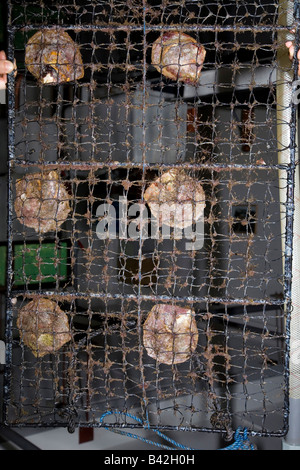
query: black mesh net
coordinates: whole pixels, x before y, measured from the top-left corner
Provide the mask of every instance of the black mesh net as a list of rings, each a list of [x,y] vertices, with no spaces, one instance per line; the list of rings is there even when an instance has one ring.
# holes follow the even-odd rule
[[[18,75],[9,78],[9,205],[7,348],[5,411],[5,422],[14,426],[100,426],[101,415],[112,410],[131,412],[158,429],[228,431],[242,425],[260,435],[281,435],[286,431],[288,367],[286,349],[288,333],[291,254],[287,250],[292,216],[281,196],[293,190],[293,151],[295,147],[295,105],[288,101],[291,161],[283,165],[278,158],[278,74],[293,71],[293,61],[282,67],[278,57],[293,24],[279,22],[280,5],[270,1],[243,2],[161,1],[113,1],[72,0],[40,2],[9,0],[8,5],[9,57],[16,58]],[[119,420],[108,423],[112,426],[124,425]]]

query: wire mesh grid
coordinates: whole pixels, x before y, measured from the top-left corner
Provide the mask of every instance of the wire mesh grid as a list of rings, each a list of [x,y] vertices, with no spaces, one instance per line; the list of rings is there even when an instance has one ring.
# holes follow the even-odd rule
[[[170,430],[227,431],[243,424],[253,433],[264,435],[283,435],[287,426],[288,363],[287,350],[289,332],[291,255],[288,251],[292,224],[292,196],[286,205],[280,202],[280,188],[292,195],[295,139],[295,113],[291,122],[291,164],[278,165],[276,75],[280,67],[277,56],[290,25],[278,25],[278,4],[273,2],[125,1],[98,2],[73,0],[41,2],[10,0],[8,4],[9,57],[17,60],[18,74],[9,78],[9,191],[7,349],[5,400],[5,422],[14,426],[99,426],[102,414],[112,410],[134,413],[155,428]],[[105,425],[137,427],[141,425],[124,416],[106,420]],[[167,212],[174,202],[177,208],[190,203],[184,214],[193,224],[175,225],[183,213]],[[160,47],[160,64],[152,64],[154,43]],[[176,50],[172,65],[166,51]],[[194,65],[186,70],[186,56]],[[157,201],[164,209],[155,213]],[[182,53],[188,43],[190,53]]]

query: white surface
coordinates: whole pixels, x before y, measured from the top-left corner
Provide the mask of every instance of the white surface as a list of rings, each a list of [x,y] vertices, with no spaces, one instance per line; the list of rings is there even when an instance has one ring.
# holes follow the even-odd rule
[[[294,450],[298,450],[298,451],[300,450],[300,446],[295,445],[291,445],[289,444],[284,440],[283,439],[282,446],[282,450],[287,450],[289,451]]]
[[[80,444],[79,441],[79,431],[77,428],[74,433],[70,434],[66,428],[56,428],[49,430],[40,430],[17,429],[16,427],[15,431],[42,450],[117,450],[121,451],[140,450],[160,450],[160,448],[151,444],[145,443],[137,439],[116,434],[104,429],[94,428],[94,440]],[[205,433],[174,433],[168,435],[185,446],[190,446],[202,450],[215,450],[220,447],[219,434]],[[152,441],[166,445],[171,445],[166,441],[161,439],[153,432],[140,429],[128,429],[128,431],[142,436]]]
[[[137,451],[142,450],[146,452],[158,451],[162,448],[147,444],[136,439],[130,438],[112,433],[103,429],[94,429],[94,440],[79,445],[79,431],[77,430],[72,435],[64,428],[57,428],[49,430],[33,431],[29,434],[17,428],[16,431],[42,450],[83,450],[87,451],[91,450],[112,451]],[[169,436],[184,445],[193,447],[200,450],[218,450],[226,447],[230,443],[221,443],[219,434],[197,432],[193,433],[174,433],[168,435]],[[258,450],[285,450],[281,438],[271,438],[249,437],[250,443],[256,445]],[[10,442],[0,443],[0,450],[20,450]],[[147,438],[168,445],[167,441],[160,441],[156,434],[147,434]]]

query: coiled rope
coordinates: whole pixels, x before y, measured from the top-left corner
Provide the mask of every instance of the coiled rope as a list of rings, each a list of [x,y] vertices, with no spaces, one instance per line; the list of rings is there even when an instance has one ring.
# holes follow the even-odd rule
[[[100,422],[106,430],[135,439],[137,439],[147,444],[153,445],[158,447],[162,449],[173,450],[181,449],[184,450],[199,450],[197,449],[185,446],[170,438],[157,429],[152,429],[155,434],[174,446],[175,447],[170,447],[166,445],[156,442],[133,433],[129,431],[125,431],[119,428],[105,426],[103,422],[106,416],[113,415],[122,415],[132,419],[142,425],[146,429],[150,429],[150,426],[148,421],[145,422],[141,419],[131,414],[116,410],[105,412],[100,418]],[[249,441],[247,428],[243,429],[239,427],[235,432],[234,437],[234,442],[228,446],[216,450],[256,450],[255,446]]]

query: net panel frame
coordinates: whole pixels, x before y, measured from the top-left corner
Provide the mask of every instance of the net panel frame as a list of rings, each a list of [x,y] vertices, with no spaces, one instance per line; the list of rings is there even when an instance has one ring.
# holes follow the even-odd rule
[[[166,2],[165,7],[151,2],[142,5],[114,2],[105,5],[97,18],[95,5],[54,2],[52,6],[56,23],[46,24],[50,17],[47,6],[42,8],[43,23],[35,22],[34,13],[26,24],[15,23],[12,16],[15,7],[30,11],[31,2],[9,1],[8,56],[12,60],[17,49],[15,42],[17,33],[26,37],[34,30],[58,28],[73,33],[78,40],[83,32],[93,37],[108,35],[110,42],[98,45],[102,51],[110,44],[110,50],[124,49],[129,60],[125,68],[125,83],[118,84],[118,74],[123,74],[122,64],[116,64],[109,53],[106,73],[101,83],[103,64],[90,62],[90,81],[72,84],[67,90],[57,86],[51,105],[57,106],[54,114],[59,130],[64,123],[60,113],[65,100],[74,105],[70,120],[80,121],[80,105],[84,108],[83,123],[86,118],[85,100],[81,102],[76,93],[87,88],[92,97],[88,109],[88,126],[95,130],[96,107],[103,105],[102,96],[96,98],[95,90],[100,82],[108,91],[108,99],[113,99],[112,88],[123,88],[127,117],[132,105],[129,84],[140,93],[133,107],[142,109],[142,153],[140,162],[134,161],[127,147],[125,161],[115,161],[111,155],[104,161],[97,160],[97,152],[101,147],[94,136],[88,151],[90,159],[80,161],[81,144],[76,139],[82,136],[77,133],[70,149],[64,154],[65,146],[60,133],[52,136],[52,144],[59,157],[56,162],[47,159],[47,145],[39,161],[31,160],[25,133],[19,143],[25,143],[25,151],[18,149],[16,132],[18,115],[16,106],[15,77],[8,78],[9,170],[8,220],[8,285],[6,329],[7,359],[5,377],[4,418],[6,423],[15,426],[85,426],[102,427],[99,420],[102,414],[119,406],[124,412],[137,410],[150,429],[223,432],[246,422],[253,435],[282,436],[287,430],[289,361],[288,352],[291,284],[294,196],[293,192],[296,163],[296,106],[292,104],[290,164],[282,167],[275,161],[266,164],[262,157],[250,152],[248,163],[239,163],[239,153],[234,153],[235,130],[241,122],[235,111],[250,105],[248,101],[221,101],[219,95],[212,93],[212,102],[202,97],[189,105],[192,110],[202,104],[210,106],[212,128],[218,107],[227,106],[230,110],[229,160],[222,163],[206,157],[205,146],[214,146],[218,136],[212,131],[212,138],[200,143],[204,150],[205,159],[201,160],[182,161],[179,149],[181,138],[176,143],[176,163],[148,162],[149,148],[146,144],[147,124],[145,114],[147,108],[150,37],[164,30],[183,30],[187,33],[210,33],[216,36],[229,32],[234,36],[236,47],[240,45],[235,35],[249,32],[255,35],[268,33],[272,35],[290,28],[273,23],[243,24],[243,15],[233,19],[233,24],[208,24],[192,15],[181,23],[168,24],[159,22],[157,17],[175,13],[194,2]],[[192,290],[185,284],[172,292],[172,276],[159,293],[153,288],[145,292],[140,276],[143,258],[140,243],[132,248],[137,251],[133,257],[137,263],[137,281],[133,287],[123,283],[123,292],[106,289],[105,282],[113,280],[113,289],[121,270],[120,264],[111,267],[115,275],[103,276],[104,288],[100,291],[91,289],[92,279],[87,290],[78,288],[74,261],[80,248],[77,237],[76,216],[81,200],[88,214],[78,213],[87,220],[85,253],[88,267],[95,255],[92,250],[90,234],[98,218],[90,211],[95,200],[104,202],[103,193],[95,195],[91,189],[102,183],[113,186],[113,172],[119,169],[126,172],[125,182],[146,187],[146,170],[164,171],[175,166],[196,174],[200,171],[211,192],[209,216],[214,219],[206,236],[211,244],[207,250],[208,260],[213,259],[213,250],[219,249],[215,241],[214,224],[230,221],[231,237],[234,241],[233,214],[221,216],[214,212],[217,186],[239,204],[241,199],[234,195],[234,184],[256,185],[259,174],[268,175],[267,183],[273,188],[277,185],[278,170],[284,170],[287,194],[285,252],[277,254],[284,257],[285,269],[281,281],[284,294],[276,298],[249,298],[242,289],[233,297],[212,282],[202,296],[201,283]],[[70,271],[69,286],[57,279],[55,286],[45,287],[40,279],[38,287],[32,288],[28,278],[22,290],[13,285],[14,237],[27,232],[14,229],[14,185],[16,170],[36,171],[58,169],[64,172],[76,196],[74,210],[69,220],[70,227],[58,231],[52,238],[57,248],[61,239],[70,243]],[[196,311],[199,334],[204,341],[188,364],[167,367],[151,363],[143,348],[142,324],[150,308],[157,302],[167,302],[192,306]],[[17,310],[29,299],[46,297],[62,304],[69,315],[72,332],[72,342],[50,358],[34,360],[30,351],[20,342],[15,325]],[[274,381],[281,396],[282,409],[273,408],[266,379],[270,370],[277,377]],[[114,246],[109,241],[100,254],[103,272],[113,261]],[[109,427],[142,427],[124,416],[105,423]],[[136,64],[130,64],[130,52],[135,46],[127,39],[136,35],[142,43]],[[41,86],[39,90],[39,119],[42,124],[49,107]],[[222,269],[213,263],[205,268],[216,283],[222,281]],[[234,319],[242,324],[242,335],[232,332],[232,307],[240,309]],[[270,335],[268,323],[272,317],[285,325],[283,330]],[[181,86],[176,83],[163,84],[171,88],[177,101],[184,105]],[[260,386],[252,390],[247,376],[260,372]],[[243,65],[237,61],[224,64],[235,75]],[[173,261],[180,250],[169,244],[167,248]],[[30,128],[25,115],[34,104],[24,104],[24,128]],[[93,24],[83,22],[89,6],[92,10]],[[246,280],[255,269],[248,259],[246,263]],[[251,245],[251,226],[247,225],[246,251]],[[278,414],[281,422],[277,428],[267,420]],[[251,109],[257,110],[254,90],[250,90]],[[231,384],[244,370],[244,379],[232,389]],[[222,49],[227,44],[208,41],[208,46]],[[272,82],[266,92],[272,101],[274,91]],[[251,399],[262,407],[259,411],[251,409]],[[240,400],[245,408],[236,412],[233,408]],[[258,322],[258,328],[247,328],[251,319]],[[30,90],[25,80],[19,84],[28,94]],[[91,58],[97,43],[87,46]],[[261,103],[268,111],[277,103],[275,97],[272,105]],[[208,64],[208,69],[222,64],[216,60]],[[258,368],[254,360],[260,355],[263,364]],[[129,172],[139,171],[138,177],[128,178]],[[297,77],[297,60],[293,61],[294,77]],[[239,346],[230,346],[231,339],[242,342]],[[110,144],[114,130],[110,128],[107,135]],[[127,22],[117,9],[123,6]],[[76,19],[75,24],[64,23],[66,18]],[[128,260],[125,243],[122,258]],[[249,190],[247,204],[254,202]],[[171,262],[163,272],[173,271]],[[203,129],[208,122],[205,117],[201,124]],[[68,156],[73,150],[75,157],[70,161]],[[88,321],[83,329],[80,318]],[[229,143],[223,137],[224,151]],[[39,236],[41,246],[47,237]],[[132,69],[140,78],[129,75]],[[259,338],[261,350],[254,345]],[[165,98],[160,98],[160,106],[165,104]],[[251,45],[246,43],[245,50],[251,50]],[[107,188],[106,199],[112,195]],[[277,369],[277,354],[281,362]],[[105,146],[103,153],[112,151]],[[273,60],[273,71],[278,66]],[[88,189],[82,187],[88,181]],[[260,222],[266,222],[262,214]]]

